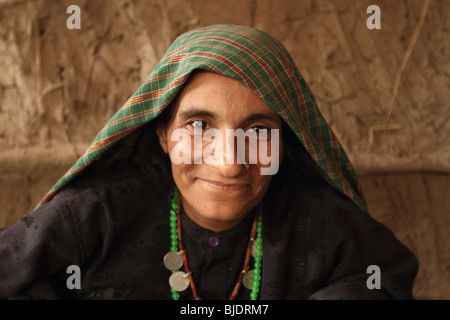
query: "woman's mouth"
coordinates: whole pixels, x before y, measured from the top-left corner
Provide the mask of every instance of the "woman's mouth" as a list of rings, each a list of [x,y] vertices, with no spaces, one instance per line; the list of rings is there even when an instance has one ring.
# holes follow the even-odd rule
[[[232,183],[232,184],[220,182],[220,181],[209,180],[205,179],[197,178],[201,183],[211,188],[212,188],[225,191],[246,191],[250,188],[250,184],[240,183]]]

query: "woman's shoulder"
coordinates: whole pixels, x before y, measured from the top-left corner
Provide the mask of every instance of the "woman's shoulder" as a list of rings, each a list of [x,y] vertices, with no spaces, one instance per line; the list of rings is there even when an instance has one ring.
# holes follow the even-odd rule
[[[94,174],[88,171],[83,175],[78,178],[67,185],[58,192],[59,196],[67,200],[72,200],[79,197],[101,198],[107,195],[115,194],[122,195],[132,194],[136,192],[145,192],[148,197],[154,196],[159,197],[163,194],[169,192],[171,183],[170,180],[166,182],[158,176],[158,172],[138,167],[124,168],[97,172]]]
[[[150,174],[140,168],[128,168],[119,170],[101,172],[94,175],[84,174],[61,189],[49,200],[38,208],[35,213],[39,215],[51,216],[53,212],[64,216],[70,216],[76,226],[98,226],[102,226],[104,230],[110,225],[127,225],[130,220],[142,220],[144,216],[150,219],[158,217],[157,213],[165,210],[170,204],[170,190],[169,183],[165,183],[154,174]]]

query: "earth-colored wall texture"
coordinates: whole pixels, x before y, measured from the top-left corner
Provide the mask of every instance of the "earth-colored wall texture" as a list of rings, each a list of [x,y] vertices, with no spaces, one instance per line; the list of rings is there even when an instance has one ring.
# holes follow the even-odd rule
[[[449,187],[450,155],[450,3],[445,0],[334,0],[168,0],[164,1],[150,0],[0,0],[0,227],[11,225],[20,216],[31,211],[40,199],[84,151],[100,129],[146,78],[176,36],[185,31],[210,24],[227,23],[253,26],[266,31],[285,45],[313,90],[322,112],[343,144],[355,167],[368,200],[370,214],[388,226],[418,257],[421,266],[413,289],[417,299],[450,299],[450,246],[448,240],[450,233],[450,194]],[[70,15],[65,11],[70,4],[80,6],[81,28],[69,30],[65,24]],[[369,29],[366,23],[371,14],[365,11],[371,4],[380,7],[381,29]]]

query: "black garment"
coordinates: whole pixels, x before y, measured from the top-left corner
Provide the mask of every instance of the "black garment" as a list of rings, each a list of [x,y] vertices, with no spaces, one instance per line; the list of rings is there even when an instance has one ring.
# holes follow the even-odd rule
[[[36,211],[20,218],[16,224],[0,231],[0,298],[7,299],[21,297],[36,299],[171,299],[168,280],[171,273],[162,265],[163,257],[170,249],[169,215],[171,186],[156,183],[159,172],[149,169],[138,169],[111,173],[83,179],[71,184]],[[412,299],[412,284],[417,271],[417,261],[410,251],[397,240],[389,230],[356,207],[354,203],[324,182],[302,183],[274,201],[265,204],[263,223],[263,259],[260,299],[372,299],[387,298]],[[233,228],[217,233],[202,229],[183,214],[182,225],[189,264],[201,297],[205,299],[228,299],[242,266],[251,225],[252,215]],[[65,283],[70,275],[66,271],[69,265],[78,265],[81,269],[81,289],[69,290]],[[381,270],[381,289],[367,289],[367,267],[376,264]],[[237,299],[248,299],[250,291],[242,286]],[[215,235],[219,241],[218,247],[211,247],[208,240]],[[192,299],[190,288],[181,294],[181,299]]]
[[[239,224],[227,230],[217,233],[200,227],[185,214],[182,214],[182,225],[183,242],[187,250],[187,254],[189,267],[193,274],[196,287],[201,298],[204,299],[225,300],[229,298],[235,286],[243,266],[247,247],[249,240],[254,215],[250,214],[246,219]],[[242,286],[237,299],[249,299],[250,295],[250,291]],[[193,299],[192,292],[190,289],[183,292],[180,297],[182,299]],[[252,258],[250,266],[253,266]]]

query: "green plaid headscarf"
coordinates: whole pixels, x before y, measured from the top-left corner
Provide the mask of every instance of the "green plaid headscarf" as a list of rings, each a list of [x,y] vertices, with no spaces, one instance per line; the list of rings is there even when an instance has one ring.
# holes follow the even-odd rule
[[[318,108],[313,94],[295,65],[293,60],[282,44],[264,32],[250,27],[227,25],[213,25],[188,32],[179,36],[169,48],[161,60],[146,80],[115,115],[107,123],[81,157],[41,200],[40,205],[49,199],[113,146],[119,143],[126,143],[124,138],[137,129],[158,117],[177,95],[185,84],[191,72],[197,69],[210,71],[237,79],[272,108],[284,119],[304,146],[319,168],[326,181],[350,198],[363,210],[367,210],[366,203],[353,168],[340,143],[326,122]]]

